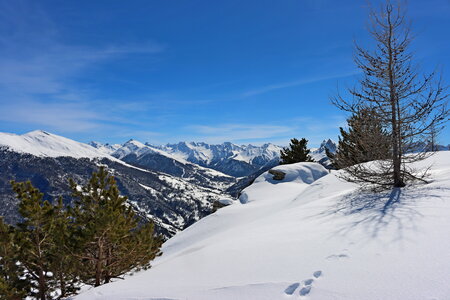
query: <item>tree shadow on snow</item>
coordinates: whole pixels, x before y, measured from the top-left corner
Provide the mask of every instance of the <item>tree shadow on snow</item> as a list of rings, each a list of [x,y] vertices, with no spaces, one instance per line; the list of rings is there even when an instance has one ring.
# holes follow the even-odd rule
[[[334,206],[321,215],[328,216],[334,214],[343,214],[349,217],[346,221],[345,218],[342,226],[337,226],[335,234],[344,235],[354,230],[364,230],[369,240],[383,236],[384,232],[388,230],[391,232],[385,236],[392,237],[392,241],[397,241],[405,239],[405,233],[410,231],[417,232],[417,221],[425,216],[418,210],[418,202],[428,201],[434,199],[442,199],[442,195],[450,193],[450,188],[423,188],[423,186],[419,188],[410,187],[406,188],[393,188],[392,190],[380,192],[369,192],[360,190],[344,197],[340,198]]]

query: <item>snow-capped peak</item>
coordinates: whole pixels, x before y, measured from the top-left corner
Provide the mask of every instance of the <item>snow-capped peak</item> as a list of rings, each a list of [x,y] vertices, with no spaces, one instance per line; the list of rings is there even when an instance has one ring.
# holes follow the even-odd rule
[[[82,143],[60,136],[40,130],[35,130],[22,135],[18,135],[9,133],[0,133],[0,147],[5,147],[13,151],[24,153],[28,153],[36,156],[45,157],[57,157],[66,156],[78,158],[84,157],[88,158],[103,157],[107,157],[108,155],[89,145]]]
[[[337,146],[335,142],[330,139],[326,140],[324,140],[321,144],[318,150],[319,152],[323,152],[325,153],[327,148],[331,153],[335,153],[337,149]]]
[[[99,142],[93,141],[89,142],[88,144],[91,146],[107,154],[111,154],[122,146],[123,145],[117,144],[110,144],[108,143],[104,144]]]
[[[130,145],[134,146],[138,148],[144,148],[147,146],[143,143],[141,143],[141,142],[134,139],[131,139],[127,141],[123,146],[127,145],[130,146]]]
[[[168,144],[164,146],[158,147],[160,149],[177,157],[196,163],[207,165],[225,159],[232,159],[248,163],[252,163],[254,159],[259,157],[269,161],[276,157],[278,158],[281,147],[269,143],[261,146],[247,145],[238,145],[228,142],[221,144],[214,145],[201,142],[182,142],[175,144]]]
[[[130,154],[134,154],[137,156],[139,156],[152,150],[150,147],[136,140],[132,139],[130,139],[125,143],[118,149],[114,152],[112,154],[113,156],[118,158],[121,159],[126,156]]]
[[[133,154],[137,157],[150,153],[156,153],[181,162],[186,164],[186,162],[183,158],[177,157],[173,155],[155,147],[148,144],[145,144],[139,141],[131,139],[125,143],[118,149],[112,153],[112,156],[121,159],[128,155]]]

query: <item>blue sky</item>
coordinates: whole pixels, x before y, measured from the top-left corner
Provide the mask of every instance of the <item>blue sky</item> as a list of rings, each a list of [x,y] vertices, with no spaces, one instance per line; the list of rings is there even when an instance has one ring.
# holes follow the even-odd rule
[[[326,138],[337,139],[338,127],[345,124],[345,115],[330,104],[330,98],[336,91],[352,85],[359,76],[352,59],[353,39],[368,47],[372,45],[366,30],[368,9],[366,0],[294,0],[270,1],[258,0],[196,1],[133,1],[42,1],[0,0],[0,131],[18,133],[41,129],[85,142],[92,140],[120,143],[132,138],[157,144],[184,140],[189,141],[252,143],[272,142],[283,145],[292,137],[307,137],[313,147]],[[450,0],[411,0],[408,4],[408,13],[417,37],[412,47],[424,72],[437,67],[442,71],[446,85],[450,84]],[[440,143],[450,144],[450,129],[446,128],[439,138]]]

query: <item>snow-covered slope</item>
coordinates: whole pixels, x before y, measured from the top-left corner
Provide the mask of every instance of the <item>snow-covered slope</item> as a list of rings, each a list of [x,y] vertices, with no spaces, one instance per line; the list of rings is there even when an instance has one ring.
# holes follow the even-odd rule
[[[121,159],[127,156],[128,155],[133,154],[139,157],[147,153],[162,153],[162,151],[154,149],[153,148],[133,139],[131,139],[124,144],[119,148],[114,151],[112,155],[120,159]]]
[[[91,146],[101,151],[106,154],[110,155],[111,154],[122,146],[123,145],[117,144],[107,144],[109,143],[104,144],[99,142],[93,141],[89,142],[88,144]]]
[[[245,189],[240,201],[221,209],[181,232],[164,244],[163,255],[154,261],[152,268],[120,281],[89,290],[75,299],[259,299],[338,299],[347,300],[404,299],[413,300],[450,299],[450,152],[440,152],[420,163],[416,167],[433,165],[430,184],[377,193],[360,192],[356,185],[341,181],[337,176],[339,171],[330,173],[318,164],[308,163],[275,167],[288,174],[283,181],[276,181],[267,173],[262,174],[252,185]]]
[[[87,157],[85,158],[107,157],[107,154],[89,145],[81,143],[53,134],[41,130],[37,130],[21,135],[6,133],[0,133],[0,147],[5,147],[13,151],[21,153],[26,153],[41,157],[58,157],[67,156],[76,158]]]

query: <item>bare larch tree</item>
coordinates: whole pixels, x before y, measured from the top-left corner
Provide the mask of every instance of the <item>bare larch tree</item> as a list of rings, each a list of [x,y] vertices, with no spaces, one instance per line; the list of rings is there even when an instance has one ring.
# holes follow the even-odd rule
[[[376,46],[373,51],[365,49],[356,43],[354,61],[363,74],[356,87],[349,89],[349,100],[338,94],[332,100],[333,104],[345,111],[356,114],[362,109],[369,109],[376,112],[377,117],[390,137],[390,158],[372,164],[356,165],[346,169],[349,176],[346,179],[389,187],[404,187],[406,183],[418,180],[424,181],[424,172],[420,173],[410,168],[410,163],[423,159],[428,155],[421,146],[433,134],[442,129],[444,125],[448,120],[449,113],[446,89],[436,71],[426,75],[420,74],[409,49],[412,39],[410,25],[400,4],[393,4],[388,1],[378,12],[372,11],[369,33],[375,41]]]

